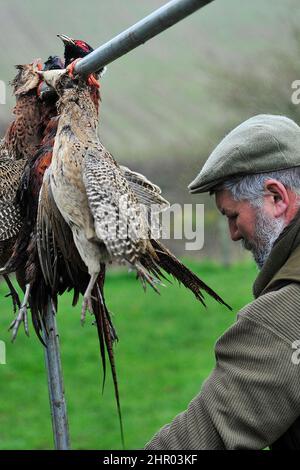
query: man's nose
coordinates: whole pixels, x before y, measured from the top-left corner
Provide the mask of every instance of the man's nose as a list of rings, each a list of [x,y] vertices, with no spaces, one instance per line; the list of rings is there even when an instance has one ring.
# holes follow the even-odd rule
[[[238,241],[242,239],[243,238],[241,233],[237,225],[234,221],[229,221],[229,228],[230,234],[232,241]]]

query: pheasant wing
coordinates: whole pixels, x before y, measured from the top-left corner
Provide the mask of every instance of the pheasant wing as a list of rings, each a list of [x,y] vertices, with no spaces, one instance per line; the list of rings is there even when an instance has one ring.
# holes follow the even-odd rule
[[[94,218],[94,225],[97,238],[104,243],[106,249],[110,257],[120,260],[125,260],[134,263],[137,258],[139,253],[145,249],[145,241],[147,237],[148,229],[147,216],[119,166],[101,144],[88,147],[85,155],[83,165],[83,179],[85,186],[90,209]]]
[[[2,138],[0,141],[0,157],[1,159],[6,158],[12,159],[8,151],[6,143],[5,138]]]
[[[141,204],[145,204],[147,206],[158,206],[160,211],[168,208],[170,204],[168,201],[161,196],[161,190],[158,186],[154,184],[143,175],[140,173],[135,172],[131,170],[125,166],[120,166],[120,168],[131,188],[133,190]]]

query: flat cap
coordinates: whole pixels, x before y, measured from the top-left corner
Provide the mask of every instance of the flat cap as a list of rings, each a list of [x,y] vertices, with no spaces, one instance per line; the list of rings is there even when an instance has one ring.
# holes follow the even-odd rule
[[[292,120],[284,116],[276,115],[269,115],[261,114],[253,117],[245,121],[230,132],[219,144],[210,155],[197,177],[188,187],[191,193],[200,193],[209,191],[226,180],[236,176],[242,176],[251,174],[275,171],[300,166],[300,127]]]

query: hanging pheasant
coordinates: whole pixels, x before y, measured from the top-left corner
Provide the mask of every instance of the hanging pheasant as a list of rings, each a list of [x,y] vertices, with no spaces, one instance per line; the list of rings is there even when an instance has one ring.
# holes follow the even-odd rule
[[[41,59],[37,59],[30,64],[20,65],[16,66],[18,73],[12,82],[13,90],[16,100],[16,104],[13,111],[15,118],[9,126],[4,138],[1,143],[0,152],[0,266],[4,266],[12,254],[13,247],[22,225],[22,218],[19,204],[15,200],[17,191],[25,165],[28,159],[36,150],[42,134],[43,129],[40,124],[40,120],[44,107],[38,97],[38,87],[41,80],[37,71],[42,69]],[[13,299],[14,309],[20,306],[19,298],[7,274],[3,274]]]
[[[16,159],[30,158],[36,150],[41,140],[43,130],[40,125],[42,109],[42,104],[38,98],[38,86],[40,82],[40,78],[36,71],[42,70],[42,64],[41,59],[37,59],[30,64],[20,65],[16,66],[18,72],[12,83],[14,96],[16,97],[16,104],[13,111],[15,117],[6,132],[4,140],[7,152],[9,158]]]
[[[0,167],[1,203],[6,205],[6,210],[1,211],[1,222],[4,232],[0,242],[0,249],[2,253],[1,266],[5,265],[1,272],[7,280],[9,273],[15,272],[19,284],[24,291],[26,283],[25,265],[26,261],[26,249],[28,237],[30,230],[30,217],[33,217],[34,209],[34,197],[25,202],[24,196],[29,185],[28,176],[34,157],[38,152],[49,122],[56,111],[55,101],[52,95],[40,100],[40,89],[41,79],[37,72],[43,68],[40,59],[28,65],[17,66],[19,72],[12,83],[17,101],[14,111],[16,117],[6,133],[5,142],[9,154],[13,158],[0,160]],[[58,57],[50,57],[44,65],[44,70],[51,70],[59,66],[64,66]],[[28,335],[27,319],[24,317],[22,307],[16,319],[12,324],[14,340],[16,330],[22,318],[25,322],[25,330]],[[19,188],[26,187],[24,192]],[[20,309],[18,297],[16,301]]]
[[[44,277],[47,285],[51,290],[51,298],[56,299],[57,295],[62,293],[66,290],[74,290],[73,306],[77,303],[80,292],[83,296],[89,283],[89,276],[87,268],[80,256],[74,242],[71,230],[61,215],[54,202],[50,188],[49,171],[47,171],[44,177],[39,199],[38,219],[37,228],[39,254]],[[110,315],[105,305],[103,288],[105,279],[105,265],[103,264],[93,292],[93,311],[95,315],[104,374],[102,379],[104,384],[106,375],[105,354],[104,350],[106,345],[108,349],[112,367],[114,372],[113,356],[110,344],[118,338],[110,319]],[[67,65],[76,52],[74,46],[78,47],[77,55],[84,56],[93,49],[83,41],[75,40],[65,36],[61,36],[65,45],[65,60]],[[98,83],[94,76],[89,78],[88,92],[98,115],[100,97]],[[33,315],[37,322],[35,326],[37,333],[41,333],[43,318],[43,309],[40,309],[41,315]],[[118,398],[116,377],[113,371],[116,390],[116,394]],[[35,289],[39,288],[38,284]]]

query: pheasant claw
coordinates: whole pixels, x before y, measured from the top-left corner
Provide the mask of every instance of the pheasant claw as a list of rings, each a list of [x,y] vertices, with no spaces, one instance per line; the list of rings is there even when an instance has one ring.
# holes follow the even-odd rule
[[[20,309],[16,318],[14,319],[9,328],[9,331],[12,330],[12,342],[14,342],[17,336],[19,328],[21,323],[24,322],[24,327],[25,333],[29,338],[28,318],[26,305],[25,305],[20,308]]]

